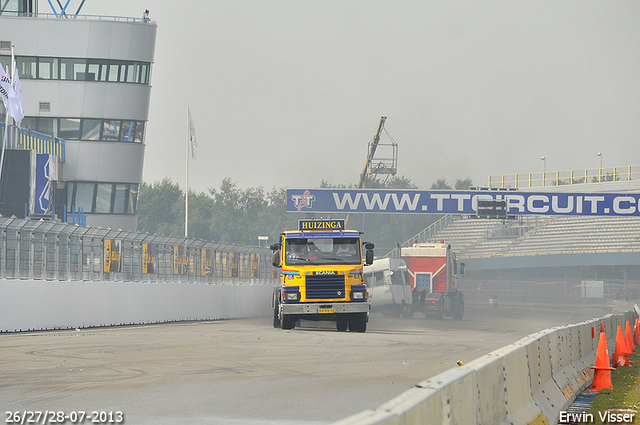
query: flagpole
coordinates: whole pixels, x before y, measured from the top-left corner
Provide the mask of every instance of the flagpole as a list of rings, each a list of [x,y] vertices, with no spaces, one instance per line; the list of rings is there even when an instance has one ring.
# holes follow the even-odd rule
[[[2,150],[0,156],[0,180],[2,176],[3,163],[5,152],[6,145],[8,141],[9,121],[9,108],[5,108],[6,112],[5,122],[5,126],[2,143]],[[13,77],[13,73],[14,67],[12,62],[11,66],[11,71],[7,70],[7,73],[11,72],[11,80],[13,81],[14,75]],[[12,57],[12,61],[14,56],[13,45],[11,47]]]
[[[188,198],[189,186],[188,182],[189,152],[189,117],[187,117],[187,127],[186,150],[186,182],[185,205],[185,237],[188,237]],[[188,104],[188,113],[189,115],[189,101]]]

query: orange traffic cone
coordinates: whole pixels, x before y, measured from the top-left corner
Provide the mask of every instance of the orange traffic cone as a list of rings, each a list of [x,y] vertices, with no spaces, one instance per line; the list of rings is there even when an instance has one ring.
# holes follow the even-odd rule
[[[616,350],[613,354],[612,358],[612,362],[614,367],[625,366],[631,366],[629,360],[629,355],[620,324],[617,328],[616,345]]]
[[[595,369],[592,387],[589,389],[599,391],[603,389],[613,389],[611,378],[611,370],[615,370],[610,364],[608,355],[606,334],[601,332],[600,336],[595,366],[590,366],[591,369]]]
[[[633,333],[633,337],[634,343],[636,346],[640,346],[640,325],[639,323],[640,319],[637,318],[635,321],[635,324]]]
[[[625,340],[627,344],[628,351],[629,355],[635,352],[635,343],[634,345],[630,324],[628,320],[626,321],[625,334]]]

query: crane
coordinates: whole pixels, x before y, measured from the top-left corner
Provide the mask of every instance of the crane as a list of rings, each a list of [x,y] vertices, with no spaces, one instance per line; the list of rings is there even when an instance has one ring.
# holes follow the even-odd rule
[[[365,166],[360,176],[359,182],[357,188],[366,188],[369,181],[368,171],[373,161],[380,139],[381,134],[387,117],[382,116],[376,133],[373,140],[369,143],[368,150],[368,154]],[[372,180],[376,178],[373,176]]]
[[[390,176],[395,176],[397,172],[397,144],[393,141],[390,143],[380,143],[381,136],[387,117],[382,116],[376,133],[372,141],[369,142],[368,149],[368,153],[365,165],[360,177],[357,188],[359,189],[370,188],[374,186],[378,174]],[[384,156],[376,155],[379,147],[383,147],[387,153],[383,153]],[[347,214],[346,223],[348,226],[350,216]]]

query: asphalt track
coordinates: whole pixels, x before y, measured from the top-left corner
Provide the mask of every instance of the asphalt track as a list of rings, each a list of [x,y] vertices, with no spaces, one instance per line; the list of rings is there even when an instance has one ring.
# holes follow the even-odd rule
[[[377,313],[372,314],[366,333],[337,333],[333,327],[303,322],[303,326],[290,331],[274,329],[269,318],[88,329],[79,330],[0,334],[0,405],[6,424],[9,411],[122,412],[128,425],[149,424],[328,424],[363,410],[377,407],[421,381],[455,366],[457,361],[467,362],[543,329],[602,316],[610,312],[605,307],[545,307],[502,305],[497,308],[477,303],[467,306],[464,321],[428,320],[418,313],[413,319],[389,318]]]

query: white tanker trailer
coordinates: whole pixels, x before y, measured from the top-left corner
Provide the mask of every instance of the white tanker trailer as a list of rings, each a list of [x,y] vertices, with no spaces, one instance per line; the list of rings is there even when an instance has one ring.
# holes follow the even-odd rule
[[[400,315],[401,314],[411,316],[412,292],[410,277],[407,266],[404,259],[394,258],[383,258],[374,260],[372,264],[364,267],[364,280],[368,290],[372,311],[380,311],[384,314]]]

